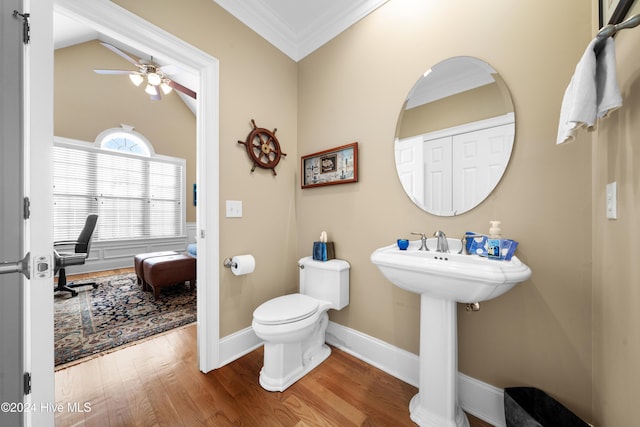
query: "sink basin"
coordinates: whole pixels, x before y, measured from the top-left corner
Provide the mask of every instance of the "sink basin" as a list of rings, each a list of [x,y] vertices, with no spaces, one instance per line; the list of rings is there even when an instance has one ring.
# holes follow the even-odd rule
[[[411,241],[407,250],[400,250],[395,244],[377,249],[371,256],[371,260],[389,281],[400,288],[419,294],[421,299],[420,332],[419,391],[409,402],[410,418],[421,427],[469,427],[469,423],[458,401],[457,382],[457,303],[475,303],[498,297],[531,276],[531,269],[514,256],[509,261],[495,260],[474,255],[435,252],[437,239],[427,239],[428,251],[420,251],[421,240]],[[452,239],[448,239],[450,251],[459,252],[462,242]]]
[[[377,249],[371,256],[371,260],[380,270],[387,279],[395,285],[408,291],[420,294],[429,294],[435,297],[465,303],[481,302],[498,297],[511,289],[515,284],[527,280],[531,274],[531,269],[514,256],[509,261],[489,259],[481,256],[452,253],[440,253],[430,249],[437,247],[434,239],[428,239],[427,244],[429,251],[420,251],[421,240],[411,241],[407,250],[400,250],[395,244]],[[460,240],[448,239],[450,250],[459,250],[461,246]]]

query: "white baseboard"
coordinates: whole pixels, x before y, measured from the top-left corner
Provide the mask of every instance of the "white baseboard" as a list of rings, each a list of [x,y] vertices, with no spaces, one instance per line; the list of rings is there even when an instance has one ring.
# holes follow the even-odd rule
[[[376,367],[401,380],[417,387],[419,382],[419,356],[360,332],[330,321],[325,338],[328,343]],[[458,372],[459,403],[465,411],[497,427],[506,427],[504,414],[503,390]]]
[[[237,359],[249,353],[262,345],[264,343],[255,334],[251,326],[224,337],[219,341],[219,353],[220,367],[232,362]]]
[[[506,427],[504,411],[504,390],[478,380],[458,372],[459,401],[461,406],[465,411],[490,424],[496,427]]]
[[[385,342],[355,330],[330,321],[326,333],[326,342],[403,381],[417,387],[419,382],[419,360],[417,355],[391,345]]]
[[[399,379],[418,388],[419,368],[419,359],[417,355],[355,330],[330,321],[326,333],[326,342]],[[458,383],[460,404],[465,411],[496,427],[506,427],[503,400],[503,390],[458,372]],[[250,326],[221,339],[219,347],[221,364],[223,366],[237,359],[259,347],[262,343]]]

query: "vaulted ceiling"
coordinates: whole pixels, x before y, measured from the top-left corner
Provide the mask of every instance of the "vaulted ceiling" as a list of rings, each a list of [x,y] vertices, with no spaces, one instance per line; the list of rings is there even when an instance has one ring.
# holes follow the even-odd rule
[[[212,0],[296,62],[314,51],[388,1],[383,0]],[[139,58],[147,58],[151,56],[149,52],[138,52],[120,44],[116,41],[107,39],[96,30],[58,13],[54,11],[54,47],[58,49],[97,39],[107,42]],[[197,77],[186,73],[178,73],[171,76],[173,80],[187,87],[196,87]],[[192,99],[179,94],[192,111],[197,107]],[[153,61],[159,65],[169,65],[156,55]],[[96,64],[96,68],[100,68],[100,64]]]
[[[295,61],[298,61],[320,47],[389,0],[222,0],[213,0],[219,5]],[[56,14],[54,25],[54,42],[56,48],[62,48],[101,37],[95,30]]]

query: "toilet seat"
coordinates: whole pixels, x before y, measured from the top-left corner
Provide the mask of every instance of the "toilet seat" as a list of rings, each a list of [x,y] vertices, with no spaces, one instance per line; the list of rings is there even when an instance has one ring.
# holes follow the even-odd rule
[[[254,311],[253,316],[254,320],[259,323],[265,325],[276,325],[296,322],[307,318],[313,315],[318,311],[319,305],[319,301],[306,295],[300,294],[291,294],[272,299],[262,304]]]

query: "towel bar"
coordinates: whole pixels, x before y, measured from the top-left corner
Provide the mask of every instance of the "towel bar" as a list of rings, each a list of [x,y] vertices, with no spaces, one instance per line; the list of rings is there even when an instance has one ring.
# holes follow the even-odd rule
[[[620,23],[616,24],[609,24],[605,26],[600,30],[596,36],[597,40],[604,40],[615,35],[619,31],[623,29],[634,28],[640,24],[640,14],[636,14],[630,18]]]

